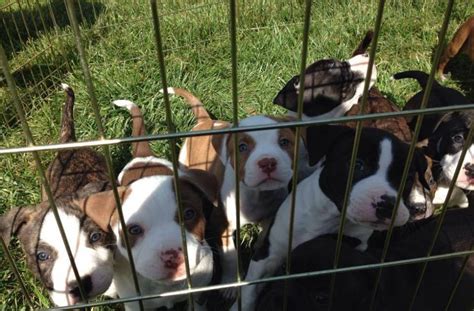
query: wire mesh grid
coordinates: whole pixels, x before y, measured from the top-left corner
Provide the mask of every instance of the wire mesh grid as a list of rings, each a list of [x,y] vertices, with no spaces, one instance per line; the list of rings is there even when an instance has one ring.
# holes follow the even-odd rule
[[[240,116],[246,114],[239,106],[238,55],[246,48],[238,46],[238,37],[245,32],[273,31],[298,24],[299,39],[302,44],[299,53],[300,80],[304,79],[310,36],[311,10],[319,9],[313,1],[293,2],[287,7],[293,22],[265,25],[248,23],[239,28],[241,20],[257,11],[276,12],[279,8],[263,1],[257,5],[244,1],[238,3],[232,0],[228,3],[199,1],[191,4],[181,1],[168,1],[144,3],[137,1],[128,5],[95,1],[9,1],[1,6],[3,28],[0,55],[2,62],[2,123],[3,141],[0,156],[6,159],[33,155],[34,168],[40,175],[41,184],[45,186],[50,205],[57,215],[55,203],[46,179],[41,155],[58,150],[89,146],[99,147],[106,158],[110,180],[114,187],[115,199],[120,212],[120,200],[115,186],[116,154],[110,148],[137,141],[169,142],[166,153],[172,160],[176,181],[178,166],[176,148],[178,139],[200,135],[230,133],[289,127],[296,127],[298,132],[302,126],[358,121],[341,218],[333,269],[243,282],[239,272],[235,283],[196,288],[191,285],[187,264],[188,289],[173,292],[142,295],[134,272],[134,282],[137,296],[97,302],[86,302],[82,307],[103,306],[126,302],[176,295],[188,295],[189,302],[193,300],[192,293],[231,287],[238,287],[272,281],[328,274],[367,269],[378,269],[377,284],[380,278],[381,268],[412,263],[424,263],[423,270],[428,262],[456,257],[465,257],[465,263],[474,250],[433,256],[431,252],[442,224],[454,183],[450,187],[446,200],[442,207],[435,236],[427,256],[422,258],[385,262],[385,256],[390,243],[393,221],[390,226],[380,263],[355,267],[338,268],[344,222],[362,125],[359,121],[409,115],[417,116],[415,132],[403,173],[400,189],[404,188],[423,116],[427,114],[470,109],[474,106],[455,106],[444,108],[425,108],[447,32],[454,1],[449,1],[445,8],[426,92],[420,110],[336,118],[314,121],[301,121],[303,93],[298,98],[298,121],[268,126],[241,127],[237,125]],[[139,59],[154,65],[161,82],[153,86],[164,90],[165,117],[162,123],[162,133],[136,137],[115,138],[107,135],[107,129],[112,123],[104,124],[103,115],[108,112],[99,105],[95,85],[110,83],[115,87],[122,88],[120,81],[104,78],[90,64],[90,60],[102,56],[91,55],[91,45],[99,44],[105,32],[113,32],[116,25],[148,27],[156,50],[142,50],[134,46],[139,55],[121,55],[119,59],[105,60],[120,64],[132,64]],[[176,109],[172,109],[168,92],[167,66],[171,66],[172,60],[165,60],[165,53],[176,49],[187,50],[198,44],[204,47],[209,44],[217,44],[227,40],[230,69],[230,83],[226,91],[231,102],[234,127],[222,130],[190,132],[176,132]],[[35,131],[36,126],[31,124],[38,113],[46,114],[53,113],[54,109],[41,111],[56,93],[59,83],[70,78],[83,80],[84,90],[78,90],[78,96],[87,92],[94,116],[95,127],[84,132],[96,139],[66,144],[52,144]],[[181,38],[173,35],[169,25],[164,36],[159,25],[164,22],[171,24],[175,15],[183,14],[189,16],[192,27],[198,27],[200,19],[204,18],[213,7],[226,13],[214,21],[221,29],[202,29],[201,38],[190,43],[185,36]],[[44,307],[48,303],[31,300],[24,277],[25,267],[18,268],[17,254],[11,254],[6,245],[2,243],[4,253],[24,294],[26,304],[33,308],[38,304]],[[375,60],[378,40],[382,25],[385,1],[381,0],[375,4],[374,40],[370,52],[368,78]],[[85,297],[72,254],[67,245],[64,230],[60,229],[75,275],[79,282],[81,295]],[[125,7],[132,7],[134,18],[124,20],[118,12]],[[292,188],[292,206],[289,221],[292,229],[297,183]],[[365,82],[362,106],[366,104],[369,86],[369,77]],[[12,133],[23,133],[24,141],[12,140]],[[181,206],[179,184],[175,183],[178,205]],[[423,275],[423,271],[418,278],[417,289],[413,294],[411,308]],[[297,167],[299,146],[295,146],[295,160],[292,167]],[[288,259],[290,254],[293,230],[290,228]],[[395,215],[401,199],[400,190],[393,215]],[[455,171],[455,180],[461,169],[461,160]],[[11,178],[1,177],[6,184],[12,184]],[[471,142],[473,133],[472,127],[466,141]],[[287,260],[286,273],[290,272],[291,262]],[[183,242],[185,246],[184,226],[181,226]],[[238,166],[238,155],[236,151],[234,166]],[[236,243],[240,244],[241,237],[237,232]],[[375,286],[371,307],[376,295],[377,286]],[[128,256],[132,258],[130,248],[127,242]],[[13,167],[12,162],[5,161],[7,167]],[[178,216],[182,224],[182,207]],[[56,219],[60,228],[62,224],[56,214]],[[333,276],[332,289],[337,285]],[[136,270],[131,259],[131,270]],[[154,94],[151,104],[158,98]],[[467,153],[467,143],[462,155]],[[183,80],[192,80],[184,75]],[[237,189],[239,178],[236,173]],[[125,226],[122,214],[121,224]],[[60,309],[78,308],[73,306]],[[444,309],[449,309],[449,301]]]

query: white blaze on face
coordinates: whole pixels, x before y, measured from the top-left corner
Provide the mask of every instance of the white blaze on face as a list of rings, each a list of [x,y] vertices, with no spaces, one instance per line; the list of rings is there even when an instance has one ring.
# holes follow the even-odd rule
[[[179,267],[180,274],[170,279],[170,275],[175,273],[168,268],[160,258],[166,257],[169,251],[182,253],[182,247],[181,230],[176,218],[177,212],[177,207],[173,185],[173,178],[169,176],[159,175],[139,179],[130,185],[130,193],[123,203],[122,208],[127,226],[138,225],[142,229],[143,233],[135,237],[128,231],[129,239],[133,241],[131,248],[137,273],[148,280],[168,282],[186,279],[184,267],[184,262]],[[187,249],[189,260],[189,265],[191,273],[204,267],[212,272],[212,252],[205,242],[201,244],[194,235],[186,231]],[[119,233],[120,225],[116,223],[113,227],[114,232],[118,239],[117,246],[122,255],[127,259],[127,253],[124,242],[122,241],[123,235]]]
[[[80,224],[80,219],[74,215],[69,214],[58,208],[58,212],[67,237],[68,242],[80,276],[82,278],[90,275],[92,282],[92,289],[88,296],[92,297],[98,295],[107,290],[112,280],[113,272],[112,251],[104,246],[100,246],[93,248],[89,246],[87,242],[90,234],[81,229]],[[50,277],[53,285],[54,290],[49,292],[54,303],[59,306],[64,305],[68,305],[76,303],[75,298],[68,293],[72,288],[68,287],[68,284],[75,283],[76,279],[64,244],[62,241],[59,229],[52,211],[49,211],[45,216],[38,242],[46,244],[55,250],[56,254],[55,260],[51,262],[53,266]]]
[[[243,163],[245,172],[243,181],[246,186],[251,187],[257,187],[261,190],[271,190],[286,187],[292,176],[292,160],[287,150],[282,149],[280,142],[282,130],[276,129],[272,130],[245,132],[255,143],[254,147],[246,161]],[[239,123],[240,126],[264,125],[269,124],[278,124],[277,121],[265,116],[254,116],[241,120]],[[263,172],[258,162],[266,158],[269,159],[274,159],[276,163],[275,171],[271,173],[271,179],[267,181],[268,175]],[[292,147],[290,152],[293,152]]]
[[[466,171],[464,167],[468,164],[472,164],[474,160],[474,145],[472,145],[467,151],[465,156],[462,160],[461,169],[459,173],[458,177],[456,181],[456,186],[468,190],[474,190],[474,178],[470,178],[466,175]],[[447,154],[443,156],[440,162],[443,172],[445,176],[449,181],[453,180],[455,171],[458,164],[461,160],[461,156],[462,150],[461,150],[455,154]]]
[[[376,173],[357,182],[352,188],[349,206],[347,212],[347,217],[352,221],[356,223],[361,223],[368,224],[377,228],[386,228],[390,223],[390,219],[381,220],[377,217],[374,205],[378,202],[382,201],[382,196],[396,197],[397,193],[395,189],[388,183],[388,170],[393,160],[392,149],[392,144],[390,140],[386,139],[380,143],[380,152],[378,166]],[[396,227],[405,224],[409,218],[409,212],[403,202],[400,202],[396,217],[395,223]]]

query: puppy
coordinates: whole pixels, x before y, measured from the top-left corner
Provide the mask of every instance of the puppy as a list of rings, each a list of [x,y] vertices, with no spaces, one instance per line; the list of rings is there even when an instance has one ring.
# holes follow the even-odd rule
[[[288,186],[293,174],[292,167],[294,143],[296,139],[294,129],[285,128],[272,130],[245,132],[234,134],[238,136],[240,204],[240,224],[257,223],[265,225],[275,214],[278,207],[284,200],[288,193]],[[237,264],[234,243],[230,239],[233,232],[237,229],[236,224],[234,146],[233,135],[224,135],[187,137],[179,155],[180,163],[183,167],[204,169],[214,175],[219,182],[220,192],[229,224],[224,238],[223,273],[222,283],[235,281]],[[199,130],[230,127],[230,123],[212,120],[200,101],[195,96],[184,90],[171,87],[168,92],[182,96],[192,108],[198,123],[192,130]],[[238,126],[246,126],[270,124],[276,124],[286,119],[268,116],[253,116],[241,120]],[[300,146],[300,166],[298,170],[299,179],[305,177],[311,169],[308,164],[308,158],[302,140]],[[226,297],[232,297],[235,293],[231,291],[223,291]]]
[[[305,92],[302,110],[307,119],[314,119],[358,115],[361,107],[358,103],[362,96],[364,81],[368,66],[368,57],[366,52],[372,40],[373,32],[369,30],[359,45],[352,54],[352,58],[348,61],[349,65],[332,67],[326,60],[316,62],[306,69],[305,84],[309,86]],[[431,160],[416,156],[415,162],[423,168],[417,171],[423,172],[422,176],[415,173],[413,186],[411,190],[410,199],[407,203],[412,215],[413,220],[431,216],[433,212],[433,199],[436,187],[431,170]],[[412,138],[410,128],[404,118],[388,118],[363,121],[362,126],[386,130],[405,142],[410,143]],[[376,79],[376,71],[374,66],[371,78],[371,86],[363,114],[400,111],[398,107],[387,99],[373,84]],[[285,86],[274,99],[274,103],[289,109],[289,113],[296,111],[297,93],[296,88],[292,86],[298,80],[298,76],[294,76]],[[345,95],[346,89],[352,90],[350,99],[344,99],[344,96],[338,97],[341,93]],[[345,125],[355,128],[357,122],[346,122]],[[346,85],[340,81],[354,81],[354,83]],[[352,70],[352,76],[348,74]]]
[[[303,120],[314,119],[325,119],[343,116],[352,106],[357,104],[363,93],[364,83],[367,73],[369,58],[367,54],[359,53],[346,61],[341,61],[334,59],[325,59],[317,61],[306,68],[305,73],[304,85],[301,86],[298,75],[290,79],[273,100],[274,104],[279,105],[289,110],[290,115],[296,114],[298,96],[302,86],[304,94],[303,97]],[[376,78],[376,69],[374,65],[372,72],[370,86],[374,85]]]
[[[87,196],[92,193],[109,189],[105,159],[89,147],[69,150],[60,150],[48,168],[46,174],[71,251],[80,276],[82,285],[87,299],[93,298],[105,292],[111,284],[113,273],[113,254],[115,247],[115,239],[113,235],[103,230],[72,203],[75,198]],[[0,218],[0,231],[2,239],[8,244],[12,235],[16,235],[19,239],[26,256],[27,262],[29,267],[36,277],[47,289],[53,303],[58,306],[71,305],[81,301],[79,286],[74,274],[53,213],[43,189],[43,202],[35,206],[14,208]],[[60,143],[66,143],[76,141],[73,116],[74,92],[67,84],[61,84],[66,94],[66,102],[63,108],[60,137]]]
[[[445,307],[452,289],[461,270],[464,257],[429,262],[413,310],[441,310]],[[379,284],[374,310],[407,310],[421,269],[421,264],[404,265],[384,269]],[[361,311],[369,309],[376,279],[377,269],[369,269],[337,273],[332,310],[354,310]],[[426,255],[435,231],[437,219],[435,217],[428,220],[418,222],[416,226],[395,227],[394,234],[387,256],[386,262],[422,257]],[[469,251],[474,241],[474,213],[472,209],[448,211],[438,239],[434,247],[433,255],[437,255],[460,251]],[[331,285],[331,275],[327,274],[315,277],[300,278],[288,281],[288,310],[309,311],[328,310]],[[291,254],[291,274],[325,270],[333,268],[336,245],[336,236],[323,236],[308,241],[295,248]],[[339,267],[359,266],[379,263],[383,245],[371,246],[365,253],[354,249],[354,242],[346,238],[342,243]],[[468,310],[474,301],[474,259],[472,255],[468,262],[450,309],[455,310]],[[284,281],[268,283],[259,298],[256,310],[275,310],[283,305],[284,289]],[[284,274],[283,269],[279,274]]]
[[[474,15],[467,19],[458,29],[442,55],[437,69],[437,74],[443,79],[445,78],[444,75],[445,68],[449,61],[460,52],[464,52],[469,58],[474,63]]]
[[[468,204],[467,198],[461,190],[470,191],[474,189],[474,145],[470,146],[464,159],[460,159],[462,149],[465,144],[465,140],[472,124],[474,112],[470,111],[459,111],[440,114],[434,114],[426,115],[423,120],[418,141],[425,145],[424,150],[427,155],[433,159],[434,163],[433,170],[433,174],[438,186],[434,200],[434,204],[442,204],[445,200],[448,187],[453,178],[455,169],[459,162],[462,161],[462,168],[455,184],[457,188],[451,197],[449,204],[451,206],[457,205],[465,208]],[[427,107],[431,108],[436,107],[441,107],[453,105],[467,105],[472,104],[461,93],[453,89],[445,87],[434,81],[431,93],[429,97]],[[404,110],[420,109],[421,103],[428,78],[428,74],[420,71],[405,71],[394,75],[395,79],[411,78],[416,79],[423,89],[408,100]],[[408,118],[409,124],[413,130],[416,123],[416,118]]]
[[[345,192],[355,131],[348,127],[326,125],[307,128],[307,136],[310,164],[316,164],[316,170],[308,177],[299,183],[297,189],[292,247],[294,248],[306,241],[321,235],[337,232],[341,220],[340,216]],[[374,128],[364,128],[362,132],[351,191],[349,195],[344,234],[360,240],[359,250],[364,250],[367,246],[367,241],[373,231],[387,229],[391,221],[398,188],[401,180],[401,173],[408,151],[408,146],[389,133]],[[290,195],[279,208],[262,248],[257,250],[252,259],[245,280],[254,280],[272,275],[283,262],[288,248],[290,200]],[[253,310],[259,289],[254,286],[244,286],[242,290],[242,302],[244,310]],[[409,196],[409,191],[404,191],[403,200],[400,204],[394,222],[395,226],[403,225],[410,219],[410,213],[405,203]],[[416,167],[414,164],[410,169],[410,175],[414,175]],[[412,189],[410,185],[405,189]]]
[[[112,191],[103,192],[78,201],[77,204],[106,231],[110,231],[117,239],[117,250],[114,271],[114,280],[118,295],[123,298],[136,295],[125,244],[123,231],[127,230],[140,288],[143,295],[155,294],[187,288],[185,262],[172,167],[170,162],[153,156],[147,142],[132,143],[135,157],[122,171],[118,178],[121,185],[118,189],[126,227],[122,227],[118,219],[116,204]],[[218,189],[212,176],[203,171],[191,170],[184,172],[180,170],[178,182],[180,188],[191,280],[193,287],[209,285],[215,276],[217,245],[221,233],[217,232],[219,225],[214,216],[216,207],[212,202],[216,201]],[[141,113],[136,105],[128,101],[120,101],[114,103],[130,110],[133,117],[133,135],[143,135],[144,131]],[[145,309],[157,308],[163,306],[171,308],[177,303],[187,300],[187,295],[152,299],[143,301]],[[200,295],[195,295],[195,311],[204,309]],[[125,303],[127,311],[138,309],[138,302]]]

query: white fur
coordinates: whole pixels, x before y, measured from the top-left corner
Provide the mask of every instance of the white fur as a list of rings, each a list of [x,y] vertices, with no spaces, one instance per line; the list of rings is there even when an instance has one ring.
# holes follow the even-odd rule
[[[87,246],[88,235],[80,227],[81,220],[77,217],[73,215],[67,214],[62,210],[58,209],[61,222],[66,231],[67,240],[71,249],[80,277],[91,276],[92,280],[92,290],[89,296],[93,297],[105,292],[112,282],[113,270],[113,255],[111,250],[105,247],[100,246],[93,248]],[[61,306],[74,304],[78,302],[69,292],[72,288],[68,288],[68,283],[76,281],[74,273],[65,247],[60,238],[60,233],[52,211],[49,211],[45,216],[39,237],[40,243],[44,243],[53,248],[57,252],[57,257],[53,264],[51,275],[54,290],[49,291],[51,298],[55,305]]]
[[[129,186],[131,191],[122,207],[126,224],[138,224],[143,228],[144,234],[137,240],[132,248],[133,256],[142,294],[146,295],[187,288],[186,275],[183,263],[177,271],[181,272],[173,279],[169,279],[169,269],[164,268],[164,262],[159,258],[168,250],[177,250],[182,248],[181,232],[179,224],[175,220],[177,209],[174,192],[172,186],[172,176],[163,176],[159,175],[139,179]],[[213,266],[213,260],[212,251],[205,241],[201,242],[191,232],[186,232],[187,249],[193,286],[203,286],[208,284],[212,278]],[[116,260],[114,278],[117,291],[120,297],[126,297],[136,295],[132,276],[127,258],[127,252],[121,242],[122,237],[119,233],[120,224],[116,224],[112,229],[118,240],[117,245],[118,252]],[[188,296],[184,295],[143,301],[145,308],[156,308],[161,306],[172,307],[176,302],[186,300]],[[133,310],[138,309],[138,303],[126,303],[127,310]]]
[[[114,99],[113,104],[119,107],[125,108],[130,111],[133,110],[131,109],[138,106],[134,103],[128,100],[115,100]]]
[[[464,166],[469,163],[472,163],[474,159],[474,146],[471,146],[467,151],[465,156],[462,160],[461,170],[460,171],[455,185],[460,188],[468,190],[474,190],[474,180],[470,179],[465,173]],[[461,160],[462,149],[459,152],[453,155],[449,154],[444,155],[441,160],[440,164],[443,170],[443,173],[447,180],[453,180],[455,170],[458,164]]]
[[[69,85],[65,83],[61,83],[61,85],[62,89],[66,91],[66,90],[70,89],[70,86]]]
[[[358,246],[358,250],[365,250],[367,246],[367,241],[375,228],[387,228],[390,222],[376,223],[375,210],[370,203],[384,195],[396,195],[396,190],[391,187],[386,180],[388,169],[393,159],[390,140],[383,140],[380,146],[379,168],[375,174],[356,183],[352,188],[344,230],[344,235],[359,239],[362,243]],[[340,213],[336,206],[324,193],[321,189],[319,183],[320,174],[324,168],[320,165],[324,159],[319,162],[315,172],[298,184],[296,196],[292,249],[305,242],[320,235],[331,233],[336,233],[341,221]],[[269,243],[268,256],[258,261],[251,260],[245,281],[249,281],[271,276],[282,263],[286,255],[288,247],[289,218],[291,205],[291,199],[289,195],[277,212],[274,223],[269,232]],[[258,295],[258,287],[251,285],[242,288],[242,310],[252,311]],[[408,219],[409,214],[407,209],[401,202],[395,225],[403,225]],[[231,310],[236,310],[238,305],[234,304]]]

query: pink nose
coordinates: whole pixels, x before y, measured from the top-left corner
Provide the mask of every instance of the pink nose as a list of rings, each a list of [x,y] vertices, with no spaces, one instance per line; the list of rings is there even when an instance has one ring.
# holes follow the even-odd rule
[[[177,249],[171,249],[161,252],[160,257],[161,260],[166,268],[176,270],[184,263],[184,258],[181,247],[176,250]]]
[[[268,174],[269,174],[275,170],[277,166],[277,162],[276,159],[272,158],[263,158],[257,163],[263,173]]]

